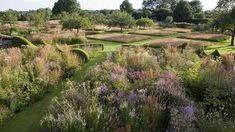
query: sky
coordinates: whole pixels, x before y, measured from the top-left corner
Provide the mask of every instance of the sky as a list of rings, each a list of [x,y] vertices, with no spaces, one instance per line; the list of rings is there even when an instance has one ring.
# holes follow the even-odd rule
[[[18,11],[22,11],[35,10],[39,8],[48,8],[46,7],[52,8],[54,4],[57,0],[0,0],[0,11],[4,11],[9,9],[13,9]],[[103,9],[118,9],[123,0],[78,0],[80,3],[82,9],[98,10]],[[217,4],[217,1],[219,0],[201,0],[202,3],[204,7],[203,9],[206,10],[214,9]],[[134,9],[138,9],[142,7],[142,1],[144,0],[129,0],[133,5]]]

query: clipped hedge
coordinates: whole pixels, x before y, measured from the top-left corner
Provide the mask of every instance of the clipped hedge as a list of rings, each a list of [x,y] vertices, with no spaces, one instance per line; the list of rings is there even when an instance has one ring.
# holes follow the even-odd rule
[[[15,47],[28,46],[34,46],[34,44],[30,42],[30,41],[23,37],[19,36],[13,36],[12,39],[12,46]]]
[[[78,48],[74,48],[73,50],[72,48],[72,52],[77,54],[84,62],[88,62],[89,60],[89,56],[87,52],[83,50]]]

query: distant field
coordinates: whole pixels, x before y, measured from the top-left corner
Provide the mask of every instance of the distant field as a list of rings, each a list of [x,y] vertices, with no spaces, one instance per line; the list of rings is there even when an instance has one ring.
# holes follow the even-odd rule
[[[138,31],[133,31],[129,33],[132,34],[136,34],[143,35],[158,36],[162,36],[173,35],[177,33],[178,32],[172,31],[168,31],[154,30],[136,30]]]
[[[192,34],[187,34],[179,36],[178,38],[190,39],[199,40],[211,41],[218,42],[225,41],[228,37],[226,35],[220,34],[215,34],[199,33],[190,33]]]
[[[110,33],[112,34],[107,34],[91,35],[87,36],[88,38],[93,39],[102,40],[109,41],[120,42],[125,43],[129,42],[133,42],[143,40],[148,39],[151,37],[140,35],[124,34],[114,33]]]
[[[183,44],[184,43],[188,43],[190,46],[191,47],[195,48],[203,46],[209,46],[213,44],[209,42],[199,41],[185,39],[173,38],[165,38],[167,39],[162,39],[151,41],[150,42],[145,45],[147,45],[151,47],[160,47],[169,45],[174,46],[178,46]]]

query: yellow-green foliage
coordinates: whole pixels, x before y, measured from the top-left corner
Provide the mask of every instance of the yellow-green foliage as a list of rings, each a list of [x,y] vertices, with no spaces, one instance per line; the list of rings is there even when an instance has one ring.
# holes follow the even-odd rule
[[[20,47],[24,45],[25,46],[33,46],[35,45],[30,42],[30,41],[23,37],[19,36],[15,36],[13,37],[12,38],[12,43],[13,47]]]
[[[88,62],[89,60],[89,56],[87,52],[83,50],[78,48],[75,48],[71,50],[78,55],[84,62]]]

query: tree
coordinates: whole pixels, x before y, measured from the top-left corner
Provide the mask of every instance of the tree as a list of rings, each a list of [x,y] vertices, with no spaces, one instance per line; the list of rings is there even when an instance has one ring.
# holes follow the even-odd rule
[[[40,8],[42,9],[38,9],[37,11],[30,14],[29,18],[28,18],[31,24],[32,25],[38,28],[45,24],[46,22],[50,20],[52,13],[50,9],[48,8],[44,8],[46,9]]]
[[[172,16],[173,15],[172,10],[165,8],[158,8],[160,9],[156,9],[153,14],[153,18],[157,20],[158,21],[164,21],[165,20],[167,16]]]
[[[169,9],[174,10],[174,9],[176,6],[178,2],[178,0],[144,0],[142,4],[144,9],[149,9],[154,10],[160,8],[165,8]]]
[[[93,26],[93,24],[88,18],[82,17],[77,14],[71,14],[70,17],[69,17],[62,21],[62,24],[63,28],[61,28],[67,30],[77,29],[77,33],[78,33],[80,29],[85,28],[89,28]]]
[[[18,18],[17,17],[17,12],[11,9],[8,10],[2,13],[2,15],[0,17],[0,21],[3,25],[6,24],[10,24],[11,25],[16,23]]]
[[[122,33],[124,27],[129,26],[129,27],[134,25],[135,23],[135,21],[133,17],[126,12],[119,11],[115,11],[113,14],[112,12],[110,24],[112,26],[119,26],[121,30]]]
[[[192,9],[192,10],[194,17],[199,18],[201,18],[203,14],[203,8],[202,4],[200,0],[194,0],[189,3],[191,5]]]
[[[128,1],[130,0],[124,0],[120,6],[120,10],[123,11],[128,12],[126,13],[132,14],[134,10],[132,4]]]
[[[224,9],[226,10],[227,8],[229,10],[233,8],[234,6],[235,8],[235,0],[219,0],[217,6],[217,8]]]
[[[174,11],[174,20],[178,22],[188,22],[193,18],[192,9],[189,3],[190,2],[184,1],[183,0],[179,2],[176,7]]]
[[[59,1],[55,3],[53,8],[52,11],[53,15],[57,15],[63,12],[63,11],[68,13],[72,13],[77,12],[80,10],[80,4],[76,1],[78,0],[57,0]]]
[[[140,18],[142,19],[138,19],[136,22],[137,25],[143,27],[144,27],[144,29],[147,27],[152,27],[154,25],[154,21],[152,19],[146,18]]]
[[[214,26],[222,31],[226,31],[226,30],[231,32],[231,46],[234,46],[235,29],[235,7],[233,7],[233,9],[229,11],[225,11],[221,13],[215,18],[213,22],[213,26]]]

